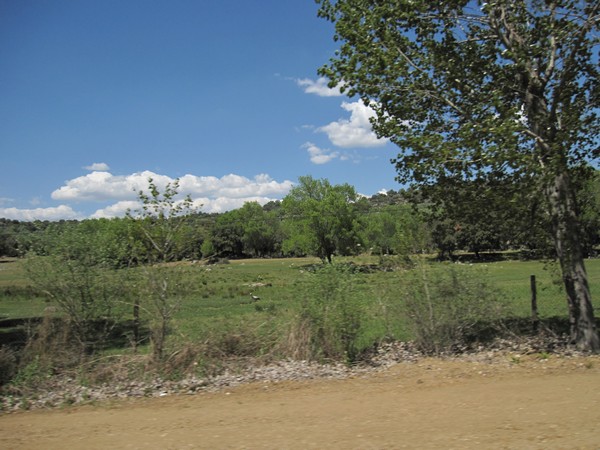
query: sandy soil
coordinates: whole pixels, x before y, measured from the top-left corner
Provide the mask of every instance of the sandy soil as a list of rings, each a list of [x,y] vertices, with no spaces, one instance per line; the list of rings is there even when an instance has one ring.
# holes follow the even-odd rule
[[[333,448],[348,449],[600,449],[600,357],[564,358],[553,356],[546,360],[534,356],[518,358],[506,356],[493,361],[423,359],[411,364],[399,364],[382,372],[343,380],[318,380],[303,382],[257,383],[215,393],[116,402],[57,410],[12,413],[0,416],[0,449],[314,449]]]

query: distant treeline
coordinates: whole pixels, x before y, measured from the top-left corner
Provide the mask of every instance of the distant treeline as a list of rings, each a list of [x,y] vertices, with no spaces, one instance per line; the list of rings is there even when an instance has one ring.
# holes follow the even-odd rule
[[[377,194],[369,198],[358,196],[350,185],[332,186],[327,181],[301,177],[301,181],[283,201],[273,201],[262,206],[254,202],[245,204],[242,208],[219,214],[198,213],[174,219],[183,222],[173,244],[172,258],[176,260],[214,258],[276,257],[314,255],[326,260],[333,255],[345,256],[368,252],[376,254],[397,254],[409,252],[437,252],[441,258],[451,258],[456,251],[483,252],[516,249],[535,257],[554,255],[551,228],[543,198],[534,180],[490,176],[487,180],[462,181],[448,180],[431,186]],[[19,257],[31,252],[50,255],[54,246],[67,244],[74,234],[87,233],[105,250],[107,260],[122,265],[140,262],[130,260],[135,252],[136,259],[143,258],[143,252],[130,250],[142,241],[135,234],[139,228],[131,226],[132,218],[24,222],[0,218],[0,256]],[[600,243],[600,178],[597,171],[583,178],[578,187],[578,205],[586,255],[591,256]]]

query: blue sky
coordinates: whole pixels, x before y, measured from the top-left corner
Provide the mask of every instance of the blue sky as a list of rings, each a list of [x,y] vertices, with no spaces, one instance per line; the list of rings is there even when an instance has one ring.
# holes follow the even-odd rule
[[[398,152],[392,144],[374,138],[368,120],[370,111],[359,102],[326,87],[316,70],[328,61],[336,49],[332,25],[316,16],[317,5],[311,0],[0,0],[0,217],[21,220],[48,220],[119,216],[136,203],[135,191],[145,187],[150,175],[161,185],[180,177],[182,194],[190,194],[204,212],[220,212],[242,206],[245,201],[265,202],[283,198],[300,175],[326,178],[333,184],[349,183],[364,195],[399,188],[391,160]]]

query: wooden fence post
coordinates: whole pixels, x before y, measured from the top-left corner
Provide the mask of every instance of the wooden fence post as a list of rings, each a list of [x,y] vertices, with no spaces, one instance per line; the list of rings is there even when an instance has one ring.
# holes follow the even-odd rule
[[[537,333],[539,325],[539,321],[537,305],[537,296],[536,279],[535,275],[530,275],[531,297],[531,305],[532,323],[533,333]]]

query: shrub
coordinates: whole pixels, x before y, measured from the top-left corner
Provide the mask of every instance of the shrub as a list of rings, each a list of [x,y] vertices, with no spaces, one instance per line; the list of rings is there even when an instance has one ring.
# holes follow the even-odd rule
[[[33,363],[39,370],[51,373],[78,366],[86,357],[77,340],[73,336],[75,327],[69,319],[45,316],[39,324],[33,324],[29,330],[27,342],[20,354],[19,369],[19,375],[28,366]]]
[[[353,283],[355,278],[348,266],[328,264],[323,266],[313,274],[313,280],[304,293],[300,313],[290,332],[295,338],[289,342],[297,355],[304,354],[310,358],[321,358],[354,362],[360,351],[358,343],[362,328],[365,309],[360,300],[360,296]],[[304,351],[301,346],[309,346]]]
[[[83,351],[91,353],[96,347],[101,345],[111,331],[111,327],[119,320],[122,313],[120,302],[124,300],[126,295],[126,284],[124,278],[125,272],[104,268],[93,261],[68,259],[65,255],[53,256],[40,256],[30,255],[26,261],[26,267],[29,278],[35,289],[59,306],[60,310],[65,313],[68,318],[72,333],[70,337],[77,341]]]
[[[412,329],[417,346],[425,353],[434,354],[457,351],[471,340],[478,339],[481,331],[499,323],[505,309],[505,305],[499,293],[485,279],[480,271],[472,267],[468,267],[461,269],[453,264],[442,269],[433,271],[420,263],[415,271],[411,272],[404,296],[407,319]]]

